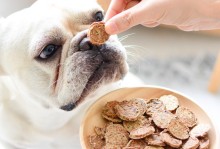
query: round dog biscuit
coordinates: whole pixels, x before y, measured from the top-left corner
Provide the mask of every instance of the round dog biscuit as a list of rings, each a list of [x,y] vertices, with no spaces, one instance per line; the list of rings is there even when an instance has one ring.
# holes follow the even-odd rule
[[[149,126],[151,124],[151,120],[150,122],[145,116],[141,116],[135,121],[123,121],[123,125],[125,129],[129,132],[131,132],[133,130],[143,126]]]
[[[115,110],[118,117],[123,120],[128,121],[136,121],[140,115],[141,114],[139,109],[137,105],[130,101],[123,101],[121,102],[117,105],[115,106]]]
[[[138,108],[140,112],[140,115],[143,115],[146,111],[146,104],[147,104],[145,100],[140,98],[136,98],[134,99],[131,100],[132,103],[133,101],[134,105],[135,103]]]
[[[110,124],[106,127],[105,140],[106,146],[116,146],[114,145],[121,147],[125,147],[127,144],[129,140],[129,135],[127,131],[125,129],[121,124]]]
[[[197,149],[197,147],[198,147],[200,142],[199,141],[197,138],[194,138],[190,137],[185,143],[184,145],[183,143],[182,149]]]
[[[191,137],[204,137],[208,132],[210,128],[211,127],[207,124],[199,124],[193,128],[192,129],[189,134],[190,134]]]
[[[143,149],[164,149],[164,147],[152,146],[147,146]]]
[[[132,148],[144,149],[147,144],[144,140],[130,140],[126,146],[127,149],[130,148],[131,148],[134,147]]]
[[[147,126],[149,127],[144,126],[139,128],[138,128],[131,131],[129,137],[132,139],[140,139],[145,138],[145,137],[150,135],[154,133],[155,132],[155,128],[152,126]]]
[[[178,117],[180,121],[188,127],[192,127],[196,125],[197,123],[197,119],[195,115],[192,111],[187,108],[183,107],[178,107],[180,108],[177,108],[176,112],[176,116]]]
[[[91,43],[95,45],[101,45],[105,43],[109,38],[109,34],[106,33],[105,28],[105,23],[103,22],[95,22],[93,23],[92,23],[87,34],[87,35],[89,38]]]
[[[177,97],[176,97],[172,95],[166,95],[162,96],[158,99],[162,101],[166,108],[166,110],[171,111],[175,110],[179,105],[179,101],[178,101]]]
[[[168,133],[164,132],[163,131],[160,135],[163,141],[168,145],[174,148],[178,148],[182,145],[182,141],[177,139],[173,137]]]
[[[200,142],[199,149],[208,149],[210,144],[210,142],[208,138],[204,138],[200,139]]]
[[[183,124],[180,120],[176,119],[175,119],[171,120],[171,121],[168,127],[168,131],[175,137],[179,139],[184,140],[188,138],[189,136],[189,128]]]
[[[104,128],[97,127],[95,126],[94,130],[97,135],[103,138],[104,138],[105,133],[106,129]]]
[[[120,147],[125,147],[127,144],[129,140],[129,139],[125,134],[121,133],[106,133],[105,137],[105,141],[106,145],[116,145]]]
[[[149,145],[160,146],[165,146],[165,144],[163,140],[162,140],[160,135],[158,134],[153,134],[151,135],[146,137],[145,140]]]
[[[103,140],[101,136],[95,135],[91,135],[93,136],[89,136],[89,140],[90,146],[94,149],[99,149],[105,145],[105,141]]]
[[[157,111],[159,112],[154,112],[152,116],[153,120],[153,121],[157,127],[158,126],[160,128],[168,128],[169,124],[171,121],[171,120],[175,118],[175,114],[174,116],[171,112],[167,111]]]
[[[151,116],[154,112],[161,111],[165,110],[165,107],[163,103],[161,103],[163,102],[157,99],[151,99],[147,102],[146,113],[147,114]]]
[[[115,101],[109,101],[111,102],[107,102],[104,107],[102,111],[102,117],[110,121],[115,122],[119,122],[123,121],[116,115],[114,108],[119,102]]]

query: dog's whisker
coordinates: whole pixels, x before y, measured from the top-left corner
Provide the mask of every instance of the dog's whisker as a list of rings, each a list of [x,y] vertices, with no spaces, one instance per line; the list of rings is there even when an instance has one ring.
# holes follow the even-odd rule
[[[127,34],[121,37],[119,37],[119,41],[121,42],[126,39],[130,36],[134,35],[136,33],[129,33],[131,34]]]

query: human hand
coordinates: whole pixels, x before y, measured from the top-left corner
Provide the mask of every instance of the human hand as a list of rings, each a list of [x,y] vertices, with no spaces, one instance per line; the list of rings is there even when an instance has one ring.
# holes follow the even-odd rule
[[[124,31],[136,25],[141,24],[147,27],[154,27],[160,25],[160,24],[173,25],[177,27],[182,30],[187,31],[208,30],[220,28],[220,0],[112,0],[112,1],[106,14],[105,20],[106,24],[105,28],[107,33],[112,34],[116,34]]]

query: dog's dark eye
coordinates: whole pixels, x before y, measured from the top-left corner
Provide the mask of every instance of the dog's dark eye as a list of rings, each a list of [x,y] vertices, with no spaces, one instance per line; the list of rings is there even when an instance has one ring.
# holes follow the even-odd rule
[[[39,56],[39,58],[44,59],[46,59],[50,57],[56,52],[59,47],[60,49],[60,46],[52,44],[50,44],[46,46],[42,51]]]
[[[96,13],[95,16],[95,20],[98,21],[102,21],[104,17],[102,12],[100,11]]]

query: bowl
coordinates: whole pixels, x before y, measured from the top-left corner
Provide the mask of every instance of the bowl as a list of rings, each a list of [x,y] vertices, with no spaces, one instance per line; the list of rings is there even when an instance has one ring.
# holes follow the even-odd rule
[[[159,96],[170,94],[176,96],[179,100],[180,105],[189,108],[195,114],[197,118],[199,123],[202,123],[209,124],[211,128],[208,133],[208,134],[210,141],[210,148],[208,149],[218,149],[220,148],[219,143],[219,135],[217,131],[217,128],[205,111],[197,104],[192,100],[189,98],[175,91],[168,89],[159,87],[147,86],[146,87],[124,88],[119,89],[111,92],[103,96],[90,106],[85,114],[80,127],[80,137],[81,145],[83,149],[88,149],[91,147],[90,146],[88,138],[89,135],[94,134],[94,128],[95,126],[102,127],[104,126],[105,122],[101,115],[102,109],[107,102],[114,100],[121,101],[139,97],[140,98],[146,98],[148,99],[161,97]]]

